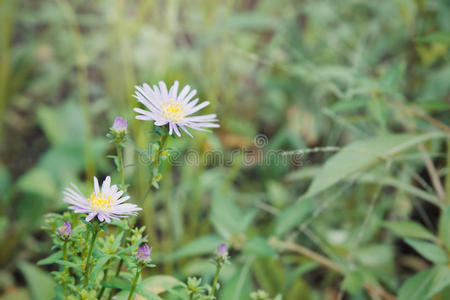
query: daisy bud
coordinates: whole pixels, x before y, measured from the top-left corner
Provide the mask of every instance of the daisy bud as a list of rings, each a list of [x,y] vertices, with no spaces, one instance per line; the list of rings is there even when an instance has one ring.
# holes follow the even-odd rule
[[[72,233],[72,228],[70,223],[66,221],[63,225],[58,228],[58,233],[63,239],[69,238]]]
[[[223,257],[227,255],[228,253],[227,247],[225,243],[223,243],[219,245],[217,249],[216,253],[218,256],[222,256]]]
[[[120,132],[126,132],[127,128],[127,121],[125,120],[121,117],[116,117],[113,124],[112,129],[113,131]]]
[[[136,256],[139,261],[147,261],[150,257],[152,249],[153,248],[149,248],[148,244],[144,243],[146,244],[143,244],[138,248]]]

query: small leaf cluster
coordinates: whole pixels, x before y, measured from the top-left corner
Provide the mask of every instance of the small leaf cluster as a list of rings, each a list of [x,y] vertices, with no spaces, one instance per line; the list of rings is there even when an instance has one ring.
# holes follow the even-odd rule
[[[155,267],[150,261],[141,262],[136,259],[136,250],[140,244],[147,242],[147,238],[143,234],[145,227],[130,228],[127,220],[114,221],[108,226],[104,223],[86,222],[83,217],[79,218],[71,212],[66,212],[62,214],[48,214],[45,219],[44,229],[51,235],[53,244],[52,248],[55,252],[48,257],[39,261],[38,265],[51,265],[55,264],[60,266],[59,270],[52,273],[59,287],[57,293],[60,299],[100,299],[112,293],[116,294],[122,290],[128,290],[137,268]],[[72,224],[72,232],[69,238],[62,238],[58,233],[57,228],[66,221]],[[99,232],[94,244],[91,258],[87,266],[86,263],[91,237],[97,225]],[[127,271],[122,271],[122,265],[126,266]],[[87,286],[84,280],[88,273]],[[124,238],[127,232],[129,237]]]

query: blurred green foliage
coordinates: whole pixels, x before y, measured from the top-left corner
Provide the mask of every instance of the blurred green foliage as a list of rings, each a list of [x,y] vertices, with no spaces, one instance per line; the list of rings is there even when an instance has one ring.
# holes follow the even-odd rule
[[[49,279],[33,263],[49,254],[49,241],[39,228],[46,212],[64,210],[60,191],[71,182],[88,190],[93,175],[119,180],[113,161],[105,157],[115,151],[104,137],[117,114],[127,118],[134,141],[127,143],[125,154],[126,178],[136,203],[147,190],[148,166],[139,162],[135,148],[148,149],[150,124],[134,120],[135,99],[131,97],[136,83],[178,80],[197,89],[200,97],[212,103],[205,111],[217,113],[222,127],[212,134],[196,133],[194,138],[171,139],[168,146],[180,152],[217,150],[229,155],[234,148],[255,149],[252,138],[261,133],[269,138],[264,150],[292,150],[323,147],[303,154],[301,167],[274,162],[246,165],[239,155],[231,165],[165,165],[165,179],[144,208],[151,226],[148,231],[158,267],[148,275],[172,275],[182,279],[195,275],[211,280],[214,270],[204,257],[225,240],[231,247],[232,264],[225,267],[220,279],[223,285],[219,299],[249,299],[250,291],[265,290],[273,297],[281,293],[284,299],[335,299],[347,292],[349,299],[369,299],[371,291],[363,288],[364,283],[380,285],[400,299],[427,299],[441,292],[440,300],[449,296],[450,152],[449,134],[450,114],[450,2],[445,0],[339,1],[252,0],[240,1],[161,1],[5,0],[0,2],[0,151],[0,292],[7,299],[50,299]],[[310,258],[274,246],[274,239],[304,245],[338,265],[342,274],[311,262]],[[431,160],[444,194],[442,199],[426,161]],[[339,147],[327,152],[324,147]]]

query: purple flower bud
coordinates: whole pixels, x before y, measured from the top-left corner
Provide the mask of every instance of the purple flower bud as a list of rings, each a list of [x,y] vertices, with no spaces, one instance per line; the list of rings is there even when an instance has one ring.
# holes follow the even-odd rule
[[[125,131],[127,130],[127,121],[125,120],[121,117],[116,117],[114,121],[112,129],[118,132]]]
[[[61,237],[66,238],[70,237],[70,236],[72,233],[72,228],[70,223],[66,221],[63,225],[58,228],[58,233]]]
[[[149,259],[151,254],[152,248],[149,248],[148,244],[143,244],[138,247],[138,248],[136,256],[138,260],[143,261],[145,261]]]
[[[217,248],[217,251],[216,252],[218,256],[226,256],[228,253],[227,247],[225,243],[220,244]]]

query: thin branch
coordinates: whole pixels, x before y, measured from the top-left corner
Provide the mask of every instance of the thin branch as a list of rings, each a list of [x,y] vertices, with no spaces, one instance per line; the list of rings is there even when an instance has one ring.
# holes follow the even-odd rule
[[[426,167],[431,179],[432,184],[439,198],[444,204],[445,200],[445,193],[437,171],[432,160],[431,159],[423,145],[419,145],[418,147],[424,158],[425,163]]]
[[[271,246],[277,248],[282,251],[289,251],[297,253],[309,258],[314,261],[340,274],[344,274],[340,266],[336,264],[327,258],[307,248],[289,241],[281,241],[276,238],[272,238],[269,242]],[[375,294],[386,300],[397,300],[397,297],[391,294],[380,286],[375,286],[367,282],[363,286],[369,294]]]
[[[430,116],[421,110],[414,106],[412,107],[402,104],[401,103],[389,100],[386,99],[387,103],[391,105],[406,111],[414,115],[427,121],[431,124],[447,133],[450,133],[450,127],[444,123]]]

